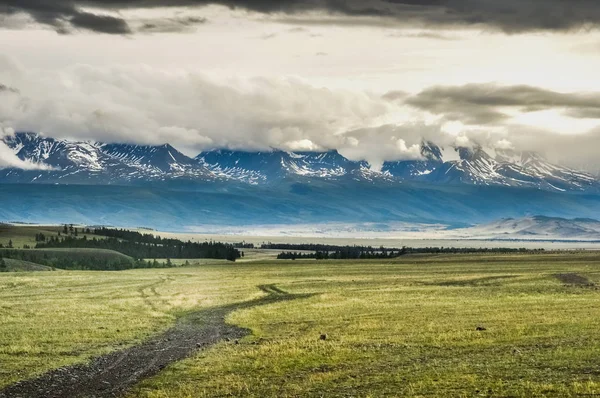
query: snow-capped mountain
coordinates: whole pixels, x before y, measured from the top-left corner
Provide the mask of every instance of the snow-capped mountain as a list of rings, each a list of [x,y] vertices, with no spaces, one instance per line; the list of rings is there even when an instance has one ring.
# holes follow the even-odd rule
[[[20,159],[47,166],[48,170],[0,169],[0,182],[23,183],[118,184],[136,184],[150,182],[180,180],[194,182],[218,181],[237,182],[254,185],[271,183],[283,180],[314,181],[367,181],[371,183],[401,184],[406,181],[417,181],[435,184],[458,184],[527,187],[555,191],[600,191],[600,182],[593,176],[587,173],[552,164],[536,153],[478,147],[469,148],[442,147],[430,142],[424,142],[421,147],[421,160],[385,162],[381,171],[372,170],[366,162],[349,160],[337,151],[320,152],[290,152],[278,150],[259,152],[248,152],[221,149],[203,152],[194,158],[188,157],[170,145],[150,146],[59,140],[32,133],[17,133],[1,139]]]
[[[383,171],[388,172],[392,175],[407,180],[416,180],[435,183],[464,183],[476,185],[494,185],[528,187],[559,191],[581,191],[600,188],[600,184],[596,178],[590,174],[565,167],[552,164],[545,160],[541,155],[531,152],[517,152],[513,150],[500,150],[478,146],[471,148],[442,148],[430,142],[422,144],[422,152],[423,160],[411,161],[388,162],[384,164]]]
[[[367,162],[354,162],[347,159],[336,151],[322,152],[289,152],[278,150],[267,152],[250,152],[226,150],[214,150],[199,154],[195,159],[217,174],[223,176],[252,183],[266,182],[291,176],[297,176],[323,178],[336,178],[353,174],[369,168]]]
[[[105,144],[93,142],[81,142],[55,139],[31,133],[17,133],[12,136],[6,136],[3,140],[6,145],[13,150],[19,159],[49,166],[51,170],[36,170],[4,169],[0,170],[0,181],[19,183],[39,182],[46,183],[74,183],[119,184],[180,178],[213,180],[217,178],[212,172],[168,145],[158,146],[142,146],[122,144]]]

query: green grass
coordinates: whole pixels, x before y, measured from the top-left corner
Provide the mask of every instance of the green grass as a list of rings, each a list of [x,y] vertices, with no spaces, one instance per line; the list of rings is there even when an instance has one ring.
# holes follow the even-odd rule
[[[34,248],[36,244],[35,235],[41,233],[47,236],[56,236],[58,232],[62,231],[62,227],[54,226],[42,226],[14,225],[0,224],[0,243],[6,248],[12,239],[13,247],[18,248],[22,248],[26,245]]]
[[[316,293],[309,298],[237,311],[230,315],[227,321],[251,329],[253,334],[236,344],[222,343],[174,365],[138,386],[130,396],[158,397],[249,396],[253,397],[336,396],[376,397],[385,396],[517,396],[580,396],[600,393],[600,289],[565,285],[553,276],[558,273],[576,273],[600,284],[600,254],[576,254],[546,255],[473,255],[404,257],[397,260],[351,262],[271,261],[170,269],[117,272],[67,272],[0,275],[0,385],[134,343],[167,327],[186,311],[253,299],[263,294],[255,287],[260,284],[273,284],[291,293]],[[320,333],[328,333],[327,341],[318,340]],[[479,325],[488,330],[477,331]]]
[[[19,225],[1,224],[0,222],[0,244],[2,244],[4,248],[8,248],[9,241],[12,241],[14,248],[22,249],[25,245],[34,248],[36,244],[35,236],[40,233],[44,234],[48,238],[52,236],[58,237],[59,232],[64,238],[63,230],[63,226],[49,226],[27,225]],[[76,226],[79,230],[77,237],[82,238],[86,236],[91,239],[93,237],[97,239],[104,239],[107,237],[93,234],[85,234],[84,230],[85,228],[81,226]]]

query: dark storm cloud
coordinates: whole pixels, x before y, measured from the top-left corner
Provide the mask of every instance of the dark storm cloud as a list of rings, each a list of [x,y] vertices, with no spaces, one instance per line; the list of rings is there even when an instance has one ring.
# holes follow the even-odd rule
[[[140,32],[149,33],[168,33],[187,32],[192,30],[195,26],[204,24],[208,21],[205,18],[189,16],[187,17],[168,18],[143,21],[141,25],[137,30]]]
[[[10,87],[1,83],[0,84],[0,93],[6,92],[11,93],[18,94],[19,92],[19,90],[12,87]]]
[[[110,16],[98,15],[92,13],[80,12],[76,12],[69,20],[71,25],[76,28],[81,28],[102,33],[115,34],[124,34],[131,33],[128,23],[123,19]]]
[[[157,0],[0,0],[0,13],[11,14],[22,12],[29,14],[38,22],[62,31],[74,27],[106,33],[128,33],[130,29],[126,21],[117,17],[108,17],[82,12],[81,7],[90,7],[115,12],[130,8],[187,7],[216,4],[270,14],[276,13],[288,15],[279,19],[293,23],[312,23],[367,24],[392,26],[402,24],[417,24],[431,27],[444,26],[488,26],[510,33],[545,30],[558,31],[595,27],[600,21],[600,3],[596,0],[322,0]],[[310,11],[322,12],[337,16],[333,21],[303,14]]]
[[[0,0],[0,14],[11,15],[21,13],[25,13],[31,16],[36,22],[53,27],[57,32],[65,34],[70,33],[72,29],[82,29],[89,30],[101,33],[120,34],[131,33],[127,23],[124,19],[116,17],[104,15],[100,15],[81,11],[75,2],[67,0],[48,1],[40,0]]]
[[[501,86],[494,84],[468,84],[463,86],[440,86],[432,87],[406,99],[406,104],[439,115],[443,115],[446,120],[459,120],[468,124],[486,124],[500,122],[510,117],[501,110],[505,108],[513,108],[523,112],[539,111],[552,109],[562,111],[569,116],[577,118],[600,118],[600,92],[563,93],[525,85],[507,86]]]

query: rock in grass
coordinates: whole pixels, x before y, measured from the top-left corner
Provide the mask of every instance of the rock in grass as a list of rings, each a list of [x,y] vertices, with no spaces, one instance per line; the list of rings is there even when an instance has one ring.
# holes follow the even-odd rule
[[[482,326],[478,326],[476,329],[476,331],[484,331],[488,330],[486,328]]]
[[[327,334],[321,334],[319,338],[319,339],[323,341],[327,339],[328,335],[327,337]]]

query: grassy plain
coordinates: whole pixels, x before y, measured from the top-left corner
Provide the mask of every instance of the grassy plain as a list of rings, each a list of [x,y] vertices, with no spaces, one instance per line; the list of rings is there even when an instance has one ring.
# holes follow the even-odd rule
[[[578,396],[600,394],[600,291],[591,285],[572,285],[558,279],[557,274],[574,273],[600,284],[600,255],[593,252],[533,255],[487,255],[409,256],[387,261],[316,262],[312,261],[261,261],[230,264],[205,264],[195,267],[114,272],[57,272],[0,274],[0,386],[140,341],[172,325],[176,318],[189,311],[250,300],[264,295],[256,286],[270,283],[290,293],[314,293],[313,297],[237,311],[229,315],[228,322],[251,329],[253,333],[236,344],[224,342],[176,364],[138,386],[130,396],[151,398],[162,397],[242,396],[258,397],[331,396],[453,396]],[[318,339],[323,332],[328,335],[325,341]]]
[[[31,247],[35,247],[36,243],[35,237],[37,233],[42,233],[47,236],[56,236],[58,232],[62,231],[62,227],[56,226],[40,226],[18,225],[14,225],[0,224],[0,242],[4,247],[8,247],[9,241],[12,241],[14,248],[22,248],[26,245]]]

